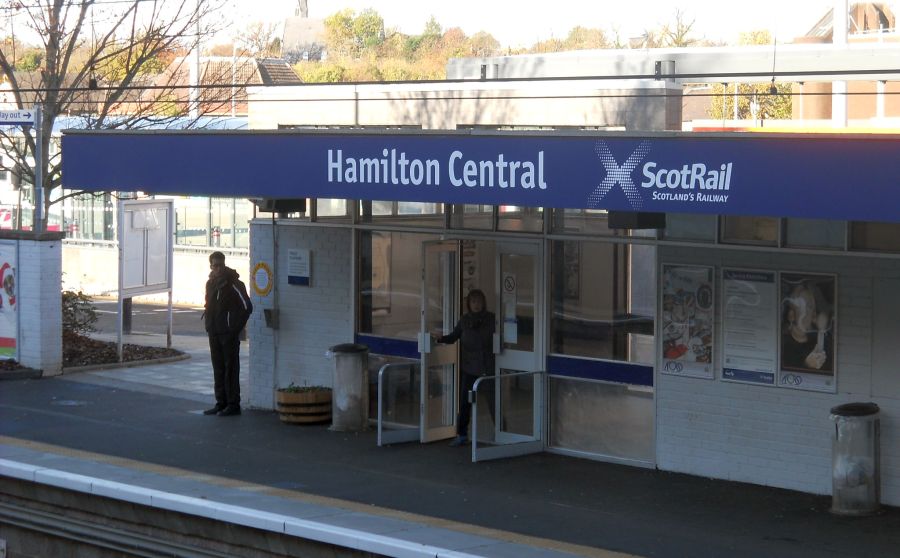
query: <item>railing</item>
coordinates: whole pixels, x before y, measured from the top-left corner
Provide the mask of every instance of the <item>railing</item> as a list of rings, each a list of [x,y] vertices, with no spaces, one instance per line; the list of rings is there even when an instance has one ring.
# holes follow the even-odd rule
[[[176,253],[190,253],[207,254],[213,249],[223,252],[226,256],[245,257],[249,255],[249,248],[227,247],[215,247],[207,245],[190,245],[174,244],[172,250]],[[113,249],[117,249],[119,243],[115,240],[105,240],[67,237],[62,241],[68,245],[87,247],[96,247]]]
[[[472,462],[521,455],[538,452],[543,450],[541,417],[543,413],[542,405],[545,371],[526,371],[502,374],[494,376],[483,376],[476,380],[469,395],[469,401],[472,405],[471,414],[471,434]],[[517,434],[504,434],[498,424],[502,425],[504,408],[502,399],[503,393],[502,386],[495,385],[494,393],[500,393],[500,405],[495,416],[495,438],[490,447],[478,447],[478,390],[483,382],[496,382],[499,378],[502,382],[512,378],[520,378],[528,376],[533,377],[532,394],[532,436]],[[490,405],[495,405],[493,400],[486,403]]]
[[[385,429],[384,402],[384,386],[386,378],[402,369],[409,374],[409,383],[411,391],[415,384],[414,379],[416,375],[421,373],[420,364],[415,362],[405,362],[401,363],[389,363],[382,366],[378,371],[377,434],[377,445],[380,447],[386,444],[406,442],[419,439],[421,425],[411,426],[399,426],[389,430]],[[420,417],[417,408],[415,413]]]

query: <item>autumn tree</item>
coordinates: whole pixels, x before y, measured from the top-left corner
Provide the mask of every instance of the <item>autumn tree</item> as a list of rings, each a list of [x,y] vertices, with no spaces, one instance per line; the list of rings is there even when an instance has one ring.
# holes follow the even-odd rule
[[[468,39],[463,30],[458,27],[453,27],[445,31],[441,41],[445,56],[449,59],[464,57],[468,55]]]
[[[496,56],[500,50],[500,43],[489,33],[485,31],[479,31],[472,36],[469,40],[469,48],[471,56],[482,57]]]
[[[316,83],[329,82],[433,80],[445,79],[448,59],[455,57],[477,56],[482,57],[497,55],[500,51],[500,43],[490,33],[480,32],[469,37],[459,28],[444,29],[432,15],[424,24],[422,32],[418,34],[405,34],[395,29],[386,29],[380,15],[372,9],[358,14],[349,9],[335,13],[324,20],[328,57],[322,61],[300,61],[292,67],[304,82]]]
[[[59,151],[50,154],[49,145],[54,124],[61,115],[77,116],[80,122],[70,122],[69,126],[95,129],[114,128],[164,127],[196,106],[167,104],[168,117],[158,116],[162,100],[179,98],[180,93],[176,82],[154,82],[157,72],[178,54],[190,51],[206,36],[217,30],[218,19],[212,16],[221,7],[217,1],[174,0],[167,2],[147,2],[140,0],[120,0],[116,2],[100,2],[93,0],[49,0],[40,2],[17,3],[6,13],[19,35],[35,36],[39,42],[39,62],[22,58],[23,52],[9,49],[6,42],[0,43],[0,68],[8,84],[15,106],[22,109],[40,106],[43,115],[39,136],[32,127],[0,129],[0,144],[4,152],[3,169],[20,175],[23,183],[34,183],[35,167],[41,170],[46,215],[55,190],[62,185]],[[37,137],[41,140],[41,159],[33,164]],[[35,63],[40,63],[36,71],[24,71]],[[195,119],[182,125],[196,125]]]
[[[414,60],[425,57],[432,51],[438,48],[442,37],[442,30],[440,25],[432,15],[425,25],[423,32],[418,35],[407,36],[403,48],[403,54],[407,60]]]
[[[711,89],[713,100],[707,112],[711,119],[724,120],[736,118],[740,120],[754,120],[761,121],[773,119],[790,119],[792,115],[792,83],[775,83],[774,79],[763,83],[714,84]],[[740,34],[740,45],[766,45],[773,44],[773,38],[768,30],[758,30]]]
[[[578,50],[601,49],[609,48],[611,44],[604,31],[598,28],[589,28],[581,26],[577,26],[572,28],[563,43],[565,50]]]
[[[560,52],[564,50],[563,41],[557,38],[552,38],[539,41],[532,45],[528,52],[538,54]]]
[[[367,49],[372,49],[380,45],[385,39],[384,20],[374,9],[366,9],[357,15],[353,9],[346,9],[326,18],[324,22],[327,46],[329,54],[340,57],[357,58]]]

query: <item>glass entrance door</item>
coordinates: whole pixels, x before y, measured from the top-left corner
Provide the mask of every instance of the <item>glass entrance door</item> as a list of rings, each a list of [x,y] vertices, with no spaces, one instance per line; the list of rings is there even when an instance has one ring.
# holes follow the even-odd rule
[[[542,451],[544,380],[543,367],[544,313],[542,269],[543,255],[540,243],[496,242],[495,298],[497,323],[497,336],[495,340],[496,366],[494,377],[480,380],[481,384],[492,381],[494,386],[480,385],[478,391],[487,394],[493,392],[492,411],[493,432],[492,439],[473,445],[473,460],[477,461]],[[478,404],[488,404],[479,394]]]
[[[420,439],[422,443],[449,438],[455,436],[458,401],[458,351],[456,345],[436,344],[431,340],[453,330],[458,317],[460,287],[459,244],[456,240],[423,243],[422,298],[421,325],[419,337],[419,349],[421,354],[420,409]]]

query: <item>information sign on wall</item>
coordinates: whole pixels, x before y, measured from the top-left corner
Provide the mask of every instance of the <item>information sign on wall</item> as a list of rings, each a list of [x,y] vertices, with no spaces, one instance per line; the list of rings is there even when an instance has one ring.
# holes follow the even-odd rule
[[[712,267],[698,266],[668,265],[664,264],[662,276],[662,333],[661,337],[662,373],[713,379],[714,307],[714,271]]]
[[[503,273],[502,305],[503,343],[515,345],[514,344],[518,343],[518,327],[516,311],[517,301],[517,292],[518,288],[516,275],[511,273]]]
[[[777,302],[776,275],[775,271],[759,271],[732,269],[723,269],[723,363],[722,380],[770,385],[774,385],[777,366],[777,338],[775,325]]]
[[[288,264],[287,268],[288,278],[288,283],[292,285],[310,286],[311,270],[311,254],[309,249],[288,249]]]

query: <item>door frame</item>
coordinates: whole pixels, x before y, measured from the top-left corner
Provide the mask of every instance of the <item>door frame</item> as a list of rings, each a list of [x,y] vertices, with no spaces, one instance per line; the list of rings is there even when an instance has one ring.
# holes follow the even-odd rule
[[[430,240],[422,242],[421,295],[420,320],[418,343],[420,355],[420,382],[419,441],[425,443],[450,438],[456,435],[457,418],[459,405],[459,351],[457,345],[440,345],[432,341],[432,334],[436,333],[427,329],[428,309],[429,300],[428,296],[427,271],[430,256],[437,254],[452,254],[451,259],[452,265],[441,266],[442,334],[453,328],[459,318],[461,274],[460,266],[461,244],[459,240]],[[433,388],[429,376],[429,369],[433,366],[452,366],[452,378],[450,382],[441,382],[437,401],[432,401],[430,392]],[[428,426],[428,418],[433,404],[442,405],[449,414],[449,424],[432,427]],[[446,397],[450,397],[449,412],[446,408],[448,404]]]
[[[502,386],[500,382],[500,370],[513,370],[517,376],[533,378],[532,425],[533,436],[503,432],[503,420],[494,420],[494,444],[479,447],[476,436],[472,436],[472,458],[473,462],[541,452],[545,449],[546,399],[545,365],[546,361],[546,301],[545,244],[543,239],[526,240],[490,239],[495,245],[494,263],[495,267],[495,308],[498,324],[494,342],[496,364],[493,379],[479,379],[479,383],[490,381],[495,382],[494,397],[494,416],[500,418],[503,408],[501,404]],[[507,254],[518,254],[533,257],[533,291],[532,330],[533,342],[531,351],[503,351],[502,347],[507,327],[513,327],[513,322],[508,322],[503,307],[510,301],[504,298],[504,289],[509,287],[503,274],[503,256]],[[477,425],[477,413],[473,412],[473,432]],[[513,292],[517,292],[517,286],[512,286]]]
[[[472,436],[472,462],[540,452],[546,450],[547,392],[546,380],[547,318],[547,275],[545,267],[547,246],[545,239],[513,239],[463,235],[440,240],[427,240],[422,242],[421,295],[420,321],[417,342],[420,358],[420,403],[418,432],[389,434],[386,430],[384,444],[415,440],[417,436],[422,443],[449,438],[456,435],[457,412],[460,404],[470,404],[467,395],[459,392],[458,345],[436,345],[426,327],[426,266],[429,251],[455,252],[455,273],[451,283],[456,296],[449,309],[444,309],[444,329],[452,329],[462,312],[462,240],[472,240],[478,243],[491,243],[494,251],[493,306],[499,327],[494,339],[494,351],[497,356],[493,380],[478,380],[496,382],[501,366],[509,364],[500,351],[503,333],[501,258],[503,254],[521,254],[533,257],[534,267],[533,351],[523,353],[531,354],[523,367],[521,359],[516,365],[534,375],[533,427],[534,437],[530,437],[501,431],[499,424],[494,427],[495,444],[478,447],[476,435]],[[454,364],[454,386],[452,392],[455,403],[451,425],[432,429],[426,428],[428,385],[427,369],[431,355],[439,353],[442,359],[451,359]],[[498,410],[500,390],[495,389],[495,399],[491,404]],[[471,419],[473,429],[477,427],[477,417],[474,412]]]

